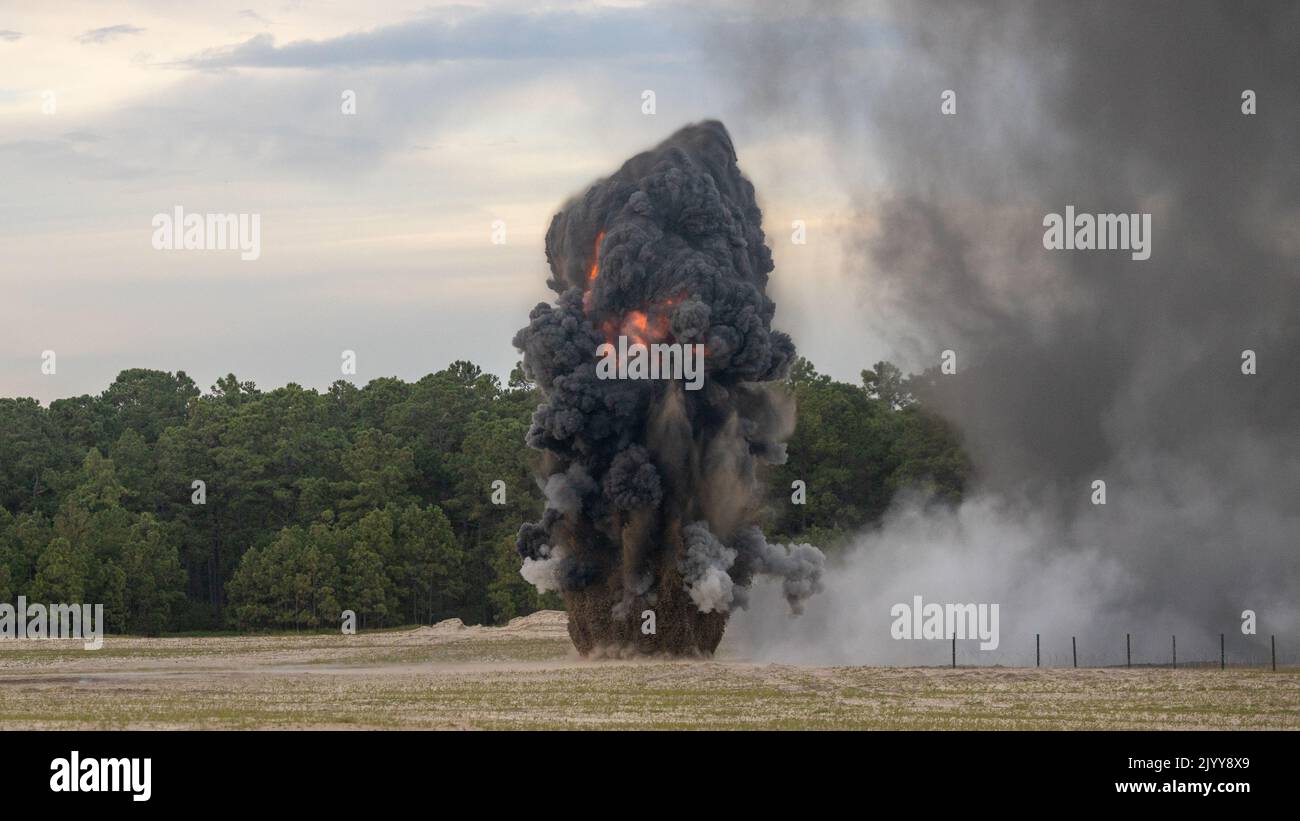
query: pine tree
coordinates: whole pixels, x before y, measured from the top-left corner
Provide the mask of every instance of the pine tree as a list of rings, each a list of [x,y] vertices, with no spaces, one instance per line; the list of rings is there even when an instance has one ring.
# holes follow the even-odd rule
[[[359,540],[354,542],[348,552],[348,559],[344,582],[345,598],[343,603],[346,609],[354,610],[358,615],[361,628],[370,625],[383,625],[388,614],[386,587],[387,581],[380,555],[365,542]]]
[[[156,635],[172,624],[174,609],[184,598],[185,573],[180,564],[176,545],[169,540],[163,527],[152,515],[144,514],[133,528],[123,556],[125,575],[124,602],[126,630],[149,635]]]
[[[32,600],[48,603],[85,603],[88,571],[86,557],[76,550],[68,539],[61,537],[53,538],[40,557],[35,578],[29,596]]]

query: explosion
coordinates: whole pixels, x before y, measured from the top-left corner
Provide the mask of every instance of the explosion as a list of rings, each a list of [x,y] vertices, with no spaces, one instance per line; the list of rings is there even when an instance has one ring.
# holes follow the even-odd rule
[[[730,611],[746,606],[748,587],[758,573],[780,577],[791,610],[798,614],[805,599],[820,590],[824,555],[814,546],[769,544],[756,524],[761,510],[760,465],[782,463],[794,420],[793,401],[779,385],[796,355],[790,336],[770,328],[776,306],[764,291],[773,265],[751,183],[739,171],[731,138],[720,122],[707,122],[683,128],[655,149],[640,154],[564,206],[547,231],[546,249],[556,304],[539,303],[515,338],[526,371],[544,395],[528,435],[528,444],[544,452],[540,478],[547,504],[540,521],[522,525],[517,540],[523,575],[541,591],[560,590],[567,605],[570,635],[579,651],[712,654],[721,639]],[[597,349],[620,336],[629,342],[703,345],[705,378],[699,390],[685,390],[680,379],[602,379],[596,374]]]

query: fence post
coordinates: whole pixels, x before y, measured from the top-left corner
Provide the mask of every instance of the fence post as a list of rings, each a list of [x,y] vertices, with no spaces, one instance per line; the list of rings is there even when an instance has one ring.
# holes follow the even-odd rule
[[[1076,637],[1072,636],[1072,646],[1073,666],[1077,669],[1077,642]]]
[[[955,632],[952,641],[952,668],[955,669],[956,667],[956,639]]]
[[[1223,632],[1221,634],[1221,670],[1226,670],[1226,665],[1225,641]]]
[[[1041,663],[1040,634],[1036,634],[1036,667],[1039,667]]]
[[[1272,671],[1276,673],[1276,652],[1275,635],[1270,635],[1271,645]]]
[[[1176,644],[1176,634],[1172,638],[1172,664],[1175,669],[1177,665]]]
[[[1126,633],[1126,667],[1131,668],[1131,634]]]

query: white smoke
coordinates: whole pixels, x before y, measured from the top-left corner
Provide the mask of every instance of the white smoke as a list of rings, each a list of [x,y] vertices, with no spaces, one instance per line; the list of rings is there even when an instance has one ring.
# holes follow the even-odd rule
[[[580,511],[583,497],[597,491],[597,486],[580,463],[575,462],[564,472],[551,474],[544,483],[543,491],[548,507],[565,514],[571,514]]]
[[[1221,633],[1229,659],[1268,661],[1270,634],[1278,637],[1279,663],[1300,643],[1300,568],[1295,545],[1300,526],[1300,379],[1300,291],[1295,286],[1300,250],[1293,241],[1300,167],[1291,161],[1300,113],[1293,105],[1257,118],[1206,101],[1239,99],[1243,86],[1221,66],[1250,63],[1253,90],[1287,96],[1300,67],[1293,35],[1300,7],[1212,3],[965,4],[957,24],[950,3],[890,3],[882,20],[863,4],[780,3],[768,11],[800,24],[767,28],[760,47],[714,49],[762,113],[783,129],[796,111],[810,134],[824,130],[837,177],[865,216],[846,237],[851,273],[861,280],[865,316],[909,369],[932,367],[946,348],[962,363],[921,390],[923,405],[955,425],[981,482],[956,512],[900,501],[882,524],[837,556],[825,599],[812,601],[802,622],[783,624],[776,590],[755,591],[753,611],[732,624],[764,639],[750,644],[761,657],[864,663],[946,663],[946,643],[891,640],[889,608],[919,595],[934,602],[1001,603],[1001,648],[967,662],[1034,664],[1034,634],[1041,634],[1044,663],[1071,663],[1070,638],[1078,636],[1080,664],[1125,663],[1125,636],[1132,636],[1134,662],[1168,663],[1176,633],[1179,659],[1218,660]],[[1060,254],[1042,249],[1042,216],[1081,201],[1153,215],[1154,253],[1144,262],[1105,253]],[[863,48],[852,24],[874,20],[895,31],[896,48]],[[945,119],[937,98],[952,78],[961,78],[961,113]],[[1097,481],[1105,482],[1106,505],[1088,501]],[[1242,369],[1246,354],[1270,365],[1253,373]],[[1248,611],[1258,616],[1257,635],[1243,633]]]
[[[1171,636],[1178,634],[1180,660],[1218,658],[1218,636],[1167,612],[1152,616],[1143,606],[1131,607],[1130,596],[1140,589],[1126,563],[1087,541],[1086,528],[1066,528],[1052,515],[988,495],[978,495],[954,509],[930,506],[914,496],[895,503],[879,529],[865,533],[829,562],[824,594],[810,600],[801,619],[787,619],[780,585],[770,582],[755,583],[747,611],[732,618],[731,649],[758,660],[813,664],[949,664],[951,647],[948,641],[896,640],[891,637],[891,608],[921,595],[925,602],[999,604],[1001,615],[1000,649],[980,652],[975,641],[959,642],[958,661],[964,664],[1031,666],[1035,663],[1035,634],[1041,635],[1044,665],[1071,665],[1071,636],[1078,639],[1080,666],[1119,664],[1125,661],[1125,635],[1132,634],[1135,663],[1169,661]],[[1243,654],[1244,637],[1229,630],[1229,637]]]
[[[736,587],[729,573],[739,552],[724,545],[711,533],[706,522],[697,522],[682,528],[686,549],[681,565],[684,583],[691,598],[701,612],[728,612],[734,605],[743,606],[745,590]]]
[[[540,550],[541,558],[536,559],[525,556],[520,571],[521,575],[541,593],[560,590],[563,564],[565,553],[562,547],[556,546],[543,545]]]

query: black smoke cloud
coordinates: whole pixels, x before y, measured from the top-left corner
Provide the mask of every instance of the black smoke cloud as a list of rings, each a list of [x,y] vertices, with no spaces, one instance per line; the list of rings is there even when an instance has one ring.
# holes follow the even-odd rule
[[[545,589],[558,589],[569,595],[571,630],[584,653],[592,641],[621,642],[626,620],[643,606],[672,610],[672,602],[693,601],[699,613],[725,613],[744,602],[742,589],[756,572],[786,578],[792,608],[819,589],[822,555],[815,547],[769,545],[753,525],[759,513],[760,466],[784,461],[784,440],[792,429],[793,406],[774,384],[785,376],[796,352],[789,335],[771,328],[775,307],[765,290],[773,266],[752,184],[740,173],[732,140],[720,122],[706,122],[683,128],[658,147],[638,155],[562,207],[547,232],[546,250],[556,302],[539,304],[514,341],[544,398],[534,417],[527,443],[545,453],[541,478],[549,504],[540,522],[523,525],[517,538],[526,578]],[[596,348],[624,334],[634,341],[705,345],[705,379],[701,390],[687,391],[679,381],[597,379]],[[679,640],[711,652],[710,641],[683,636]],[[679,613],[660,613],[659,620],[691,617]]]
[[[860,214],[861,229],[844,237],[849,263],[859,273],[865,316],[904,360],[930,366],[946,348],[957,355],[958,374],[936,377],[924,398],[959,428],[980,472],[980,495],[964,510],[927,516],[904,504],[847,559],[844,574],[803,630],[887,630],[889,603],[938,588],[958,601],[1003,601],[1003,624],[1031,648],[1035,629],[1108,634],[1174,632],[1251,643],[1237,628],[1243,610],[1257,610],[1265,649],[1269,632],[1300,637],[1300,420],[1300,163],[1295,162],[1300,123],[1300,8],[1294,4],[1183,2],[907,3],[882,6],[769,6],[746,40],[730,28],[710,45],[760,121],[770,128],[796,120],[824,134]],[[1122,251],[1045,251],[1042,219],[1069,206],[1088,213],[1152,213],[1152,258],[1138,262]],[[873,41],[845,38],[865,19],[880,36]],[[1258,374],[1242,375],[1242,353],[1249,348],[1258,356]],[[1091,482],[1107,482],[1107,505],[1091,505]],[[956,115],[940,114],[941,92],[956,91]],[[1258,114],[1242,114],[1242,92],[1257,94]],[[886,572],[907,580],[912,590],[895,589],[877,577]]]

